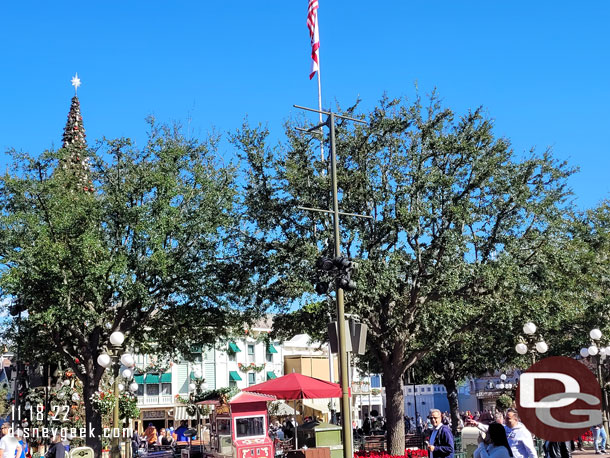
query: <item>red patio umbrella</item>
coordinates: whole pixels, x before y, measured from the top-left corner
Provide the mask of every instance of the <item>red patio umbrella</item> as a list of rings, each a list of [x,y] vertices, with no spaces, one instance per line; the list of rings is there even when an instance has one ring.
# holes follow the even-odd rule
[[[291,373],[244,389],[242,390],[264,394],[273,395],[280,399],[291,400],[309,399],[330,398],[340,398],[342,394],[340,385],[326,381],[296,373]]]

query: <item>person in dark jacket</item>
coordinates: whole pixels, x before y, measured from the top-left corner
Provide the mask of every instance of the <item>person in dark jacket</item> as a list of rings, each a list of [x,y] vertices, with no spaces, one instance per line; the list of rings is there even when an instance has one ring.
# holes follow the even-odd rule
[[[557,442],[545,441],[544,448],[545,458],[571,458],[571,445],[570,441],[564,442]]]
[[[427,446],[429,458],[454,458],[454,439],[450,428],[446,425],[442,425],[442,415],[439,409],[431,409],[429,416],[433,428],[430,436],[428,446]]]
[[[65,446],[63,445],[60,434],[54,437],[54,442],[50,448],[45,455],[45,458],[65,458],[66,454]]]

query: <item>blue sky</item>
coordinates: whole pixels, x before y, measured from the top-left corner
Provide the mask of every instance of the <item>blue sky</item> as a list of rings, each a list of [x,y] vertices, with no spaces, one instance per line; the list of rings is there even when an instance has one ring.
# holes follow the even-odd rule
[[[246,114],[251,122],[265,122],[278,135],[284,120],[297,114],[292,104],[317,105],[317,85],[308,79],[310,64],[306,16],[307,0],[261,1],[168,1],[40,2],[3,2],[0,17],[2,69],[0,73],[0,165],[6,164],[5,150],[11,147],[37,153],[52,146],[59,147],[73,89],[69,81],[76,71],[83,82],[79,92],[88,141],[103,137],[130,136],[142,142],[146,131],[145,117],[152,114],[161,121],[182,121],[193,135],[205,135],[213,126],[219,133],[238,128]],[[606,1],[400,1],[320,0],[321,69],[324,106],[337,102],[346,107],[360,95],[366,107],[372,107],[383,93],[414,98],[416,85],[424,95],[436,87],[445,103],[459,113],[482,105],[495,121],[497,135],[510,138],[517,152],[552,147],[556,156],[582,169],[570,182],[580,208],[592,207],[609,195],[610,156],[608,147],[610,92],[610,57],[608,33],[610,3]]]

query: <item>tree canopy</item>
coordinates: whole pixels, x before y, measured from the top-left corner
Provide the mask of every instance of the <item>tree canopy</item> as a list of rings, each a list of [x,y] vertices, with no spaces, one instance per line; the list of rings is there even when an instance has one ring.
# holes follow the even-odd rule
[[[420,98],[409,104],[399,99],[383,98],[374,110],[361,115],[355,105],[344,113],[367,120],[365,127],[338,120],[336,141],[338,168],[339,206],[342,212],[370,214],[374,219],[341,217],[342,253],[360,262],[356,291],[346,293],[346,311],[358,314],[369,327],[368,347],[372,357],[378,360],[383,370],[386,392],[390,454],[400,454],[404,449],[404,407],[402,382],[405,371],[424,355],[447,342],[454,335],[479,323],[487,312],[530,286],[522,280],[537,268],[540,251],[557,236],[568,193],[565,180],[573,171],[564,163],[557,163],[548,151],[517,158],[507,139],[494,137],[492,123],[479,108],[458,118],[434,96],[425,104]],[[298,209],[298,206],[331,209],[331,200],[328,161],[315,160],[318,141],[296,132],[290,123],[285,131],[286,141],[274,148],[268,144],[268,130],[246,125],[232,138],[249,167],[246,189],[243,230],[249,231],[248,250],[244,263],[255,275],[259,301],[279,305],[307,302],[313,296],[312,277],[318,257],[333,257],[332,221],[329,216]]]
[[[125,347],[143,353],[188,354],[190,345],[212,343],[238,322],[239,308],[248,297],[241,289],[246,278],[236,261],[235,168],[221,164],[217,155],[217,139],[213,136],[202,142],[183,138],[178,129],[151,123],[149,139],[143,148],[136,148],[127,138],[104,142],[98,154],[69,145],[57,151],[47,151],[38,158],[15,152],[13,169],[0,178],[0,285],[2,296],[12,298],[14,311],[25,310],[19,332],[21,352],[31,358],[60,358],[82,381],[89,423],[99,427],[99,414],[88,401],[97,389],[103,370],[96,362],[114,330],[126,334]],[[86,174],[92,189],[83,189],[78,174]]]

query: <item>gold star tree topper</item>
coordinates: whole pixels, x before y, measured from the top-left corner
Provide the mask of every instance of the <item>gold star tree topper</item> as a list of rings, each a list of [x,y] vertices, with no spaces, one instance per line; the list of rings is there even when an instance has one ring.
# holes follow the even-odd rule
[[[77,72],[73,78],[72,78],[71,82],[75,89],[75,95],[77,92],[77,90],[80,85],[81,85],[81,81],[78,77],[78,76]]]

